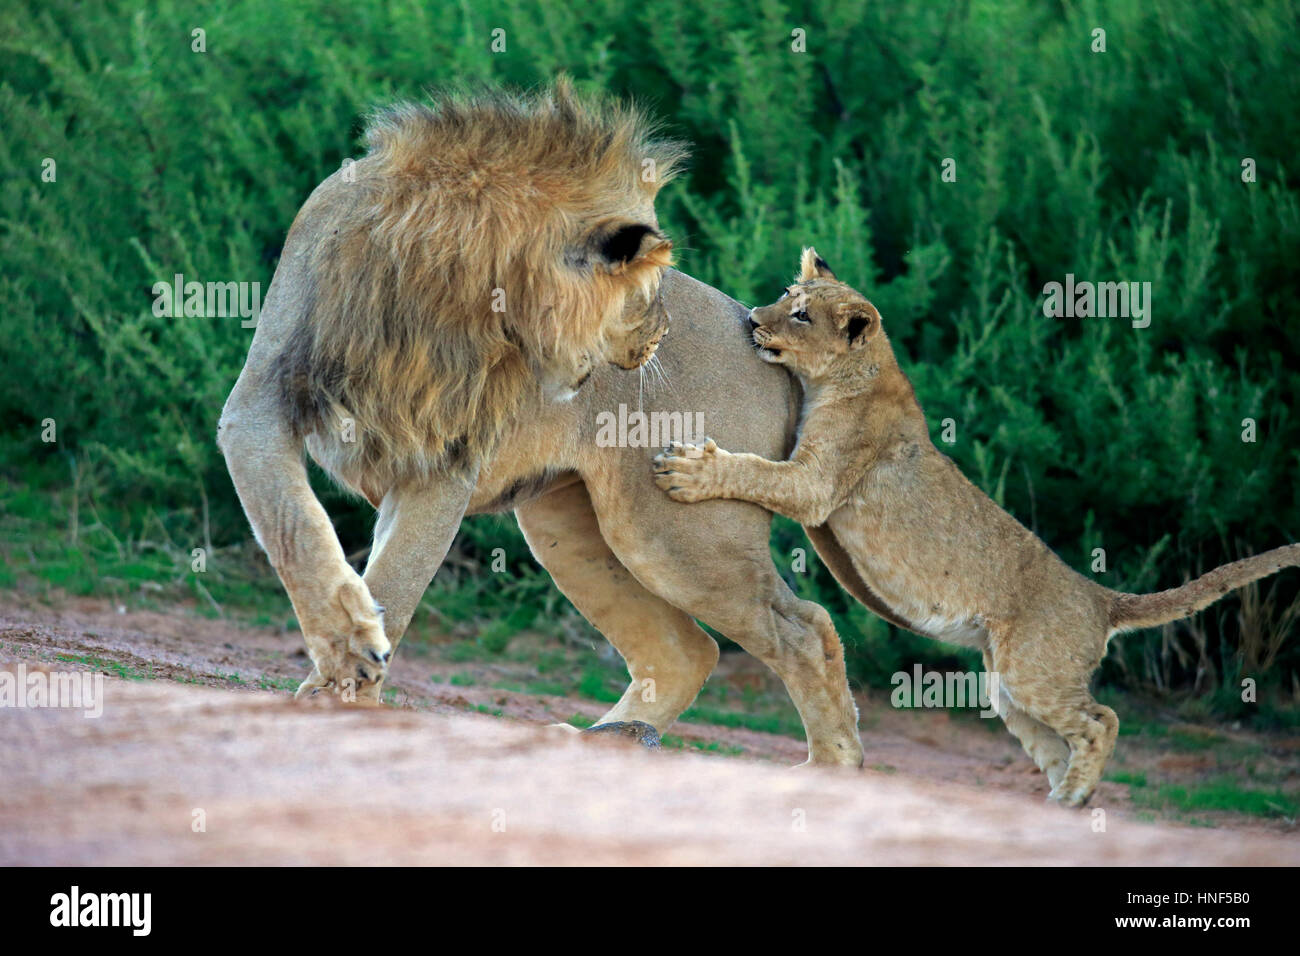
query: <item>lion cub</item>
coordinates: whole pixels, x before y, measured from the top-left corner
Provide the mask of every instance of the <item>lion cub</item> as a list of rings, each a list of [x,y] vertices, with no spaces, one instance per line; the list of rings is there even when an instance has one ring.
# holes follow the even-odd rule
[[[720,449],[709,439],[703,447],[675,444],[656,458],[656,483],[677,501],[696,502],[712,498],[746,499],[812,527],[825,525],[849,558],[861,581],[847,581],[843,567],[836,574],[860,599],[875,598],[917,633],[982,649],[986,669],[998,675],[998,712],[1052,785],[1050,798],[1077,807],[1089,798],[1113,750],[1119,726],[1115,712],[1092,699],[1088,685],[1112,634],[1180,619],[1202,609],[1233,589],[1300,562],[1300,545],[1289,545],[1216,569],[1179,588],[1148,595],[1119,593],[1101,586],[1068,568],[1048,547],[965,478],[951,460],[932,445],[926,421],[909,380],[899,368],[876,309],[863,296],[839,281],[811,247],[803,251],[800,277],[775,304],[753,310],[749,319],[754,342],[763,360],[785,366],[802,380],[805,394],[800,433],[792,457],[782,463]]]

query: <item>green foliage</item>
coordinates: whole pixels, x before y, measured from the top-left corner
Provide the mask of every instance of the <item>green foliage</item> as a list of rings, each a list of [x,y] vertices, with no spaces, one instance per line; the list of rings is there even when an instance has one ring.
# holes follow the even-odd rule
[[[1300,804],[1293,795],[1279,788],[1261,789],[1242,787],[1235,777],[1224,777],[1193,786],[1166,785],[1155,788],[1147,788],[1145,775],[1114,775],[1108,778],[1131,785],[1130,793],[1135,806],[1168,811],[1194,812],[1199,811],[1224,811],[1269,818],[1294,819],[1300,810]]]
[[[935,430],[952,418],[957,441],[941,446],[976,481],[1086,574],[1094,547],[1108,556],[1102,584],[1136,591],[1171,586],[1214,565],[1300,537],[1299,424],[1291,411],[1300,369],[1294,314],[1300,295],[1300,200],[1292,156],[1300,135],[1300,73],[1294,69],[1295,3],[1156,2],[909,4],[721,0],[698,8],[601,0],[576,6],[537,0],[474,3],[132,3],[11,3],[0,51],[0,438],[4,476],[64,526],[76,508],[109,501],[93,532],[40,557],[48,579],[75,591],[96,590],[106,553],[122,583],[161,573],[133,542],[162,538],[224,547],[247,539],[247,528],[213,440],[216,418],[250,343],[239,319],[155,317],[152,287],[178,273],[200,281],[269,282],[289,223],[312,187],[357,151],[361,117],[370,106],[456,80],[533,85],[566,70],[581,83],[644,99],[696,153],[691,174],[663,194],[661,219],[679,243],[683,268],[746,302],[770,301],[795,267],[799,246],[813,242],[842,277],[873,297]],[[1117,640],[1103,672],[1109,681],[1169,690],[1207,687],[1229,706],[1239,677],[1254,676],[1275,696],[1300,676],[1298,643],[1261,655],[1277,618],[1241,620],[1229,599],[1197,624]],[[499,654],[515,630],[553,619],[562,604],[509,522],[471,519],[457,547],[467,563],[441,576],[426,601],[450,624],[505,617],[482,641]],[[858,679],[878,684],[905,661],[970,663],[951,649],[899,637],[844,597],[815,559],[791,584],[835,613]],[[1141,330],[1120,319],[1044,319],[1041,290],[1066,276],[1152,283],[1152,325]],[[349,552],[367,543],[370,514],[318,480]],[[786,569],[801,532],[778,523],[773,550]],[[506,549],[508,574],[486,571],[492,548]],[[505,29],[506,52],[490,52],[491,29]],[[1091,52],[1096,25],[1107,29],[1107,52]],[[1243,418],[1258,422],[1258,441],[1241,441]],[[807,53],[791,52],[793,28],[806,31]],[[43,420],[57,422],[58,443],[41,442]],[[1242,159],[1257,162],[1258,182],[1242,182]],[[191,51],[193,28],[205,29],[206,53]],[[57,161],[57,181],[41,181],[44,158]],[[1278,598],[1284,608],[1298,590],[1292,575]],[[956,182],[941,177],[946,158],[955,160]]]

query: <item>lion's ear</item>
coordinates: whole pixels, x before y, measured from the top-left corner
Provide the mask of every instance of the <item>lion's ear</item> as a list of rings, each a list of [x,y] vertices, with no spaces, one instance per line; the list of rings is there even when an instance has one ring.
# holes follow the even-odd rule
[[[823,278],[837,281],[836,277],[825,260],[821,258],[813,247],[806,247],[802,251],[799,282],[806,282],[815,278]]]
[[[671,264],[671,243],[657,228],[643,223],[623,222],[596,230],[589,238],[586,259],[604,266],[608,272],[619,274],[645,267],[664,268]]]
[[[858,349],[864,346],[880,328],[881,322],[879,312],[868,302],[841,303],[837,310],[837,321],[847,338],[850,349]]]

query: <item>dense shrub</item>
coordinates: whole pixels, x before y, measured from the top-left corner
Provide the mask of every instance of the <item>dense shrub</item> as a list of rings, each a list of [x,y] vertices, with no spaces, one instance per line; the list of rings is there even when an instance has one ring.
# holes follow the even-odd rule
[[[178,272],[197,280],[269,282],[287,226],[311,187],[356,151],[361,116],[373,104],[456,79],[531,85],[566,70],[581,82],[645,100],[696,150],[692,174],[664,194],[663,220],[681,243],[683,268],[748,303],[774,298],[803,244],[814,242],[843,278],[872,295],[938,435],[946,418],[956,431],[948,450],[970,476],[1083,571],[1104,547],[1104,584],[1138,590],[1170,586],[1225,560],[1300,538],[1296,415],[1300,208],[1292,156],[1300,140],[1294,3],[1163,2],[882,4],[856,0],[803,4],[722,0],[694,8],[602,0],[576,5],[530,0],[507,3],[75,3],[11,3],[0,45],[0,430],[9,478],[38,486],[68,483],[66,456],[93,472],[128,526],[150,509],[176,538],[230,544],[247,533],[213,438],[216,417],[249,344],[238,319],[156,318],[151,287]],[[1260,667],[1277,618],[1232,599],[1193,624],[1127,638],[1107,662],[1107,679],[1202,690]],[[1065,277],[1152,283],[1152,324],[1141,330],[1120,319],[1045,319],[1042,287]],[[791,582],[836,611],[862,677],[875,681],[921,645],[889,643],[888,629],[851,606],[816,565]],[[465,548],[524,550],[517,532],[499,520],[470,523]],[[1265,679],[1282,688],[1300,681],[1300,652],[1294,639],[1277,651]],[[369,516],[335,496],[330,504],[350,545],[364,542]],[[799,530],[779,524],[774,547],[787,567]],[[514,600],[553,601],[538,575]],[[1281,608],[1297,593],[1295,574],[1273,596]],[[59,425],[57,446],[40,442],[42,420]],[[1242,442],[1244,418],[1257,421],[1257,442]],[[44,158],[57,162],[57,181],[42,181]],[[505,52],[490,51],[493,29],[504,29]],[[1243,159],[1254,160],[1258,181],[1243,182]],[[193,29],[203,29],[207,52],[193,52]],[[1094,52],[1094,28],[1105,29],[1106,52]]]

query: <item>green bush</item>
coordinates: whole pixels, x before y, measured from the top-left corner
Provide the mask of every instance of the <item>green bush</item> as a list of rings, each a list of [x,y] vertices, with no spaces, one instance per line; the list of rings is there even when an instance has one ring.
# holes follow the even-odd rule
[[[943,448],[984,488],[1086,573],[1096,547],[1108,556],[1101,583],[1128,589],[1164,588],[1225,561],[1300,537],[1297,394],[1300,207],[1291,156],[1300,138],[1300,73],[1294,67],[1294,3],[1266,0],[1242,9],[1221,1],[893,5],[841,0],[812,5],[722,0],[695,9],[604,0],[576,6],[536,0],[494,3],[127,3],[11,3],[0,45],[0,434],[6,480],[67,495],[70,469],[95,475],[95,494],[112,502],[114,539],[138,538],[147,519],[179,541],[245,541],[248,531],[213,440],[216,418],[249,345],[238,319],[162,319],[152,313],[152,286],[180,271],[189,279],[269,283],[288,223],[312,187],[356,151],[362,114],[374,104],[457,79],[531,85],[567,70],[581,83],[644,99],[696,150],[692,174],[666,191],[661,208],[686,270],[749,303],[771,300],[794,268],[799,246],[813,242],[841,276],[873,297],[935,430],[951,418],[957,439]],[[1300,680],[1300,649],[1293,640],[1264,655],[1277,619],[1240,614],[1231,599],[1193,624],[1125,638],[1107,659],[1106,680],[1199,692],[1253,660],[1271,662],[1257,677],[1276,690]],[[950,651],[905,641],[846,600],[816,563],[791,583],[835,612],[861,679],[877,682],[904,658]],[[1042,287],[1070,272],[1082,279],[1151,282],[1152,325],[1137,330],[1121,319],[1044,319]],[[504,546],[521,573],[512,601],[554,601],[511,525],[475,519],[464,533],[469,550]],[[327,493],[348,549],[363,545],[371,523],[366,509]],[[463,602],[501,590],[468,572],[456,578]],[[785,567],[801,533],[778,523],[773,548]],[[435,586],[431,600],[454,611],[456,589]],[[1294,574],[1273,595],[1283,608],[1298,592]],[[58,444],[40,441],[45,419],[56,421]],[[1257,421],[1258,441],[1241,441],[1244,418]],[[83,562],[64,555],[59,573],[75,576]],[[490,51],[493,28],[505,30],[506,51]],[[1244,159],[1255,160],[1257,182],[1242,182]],[[1092,52],[1096,27],[1106,30],[1106,52]],[[205,30],[206,53],[192,50],[194,28]],[[42,181],[44,159],[57,162],[57,180]]]

